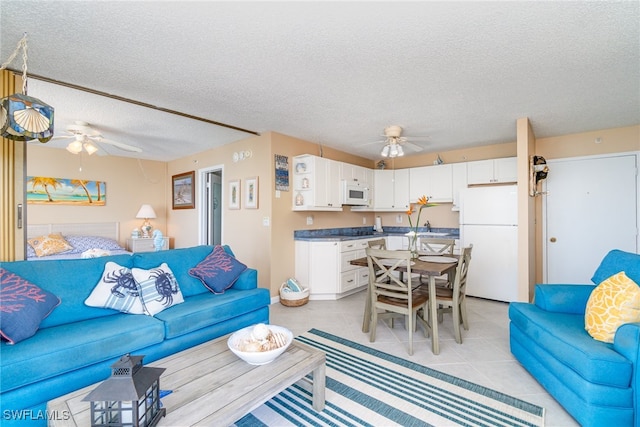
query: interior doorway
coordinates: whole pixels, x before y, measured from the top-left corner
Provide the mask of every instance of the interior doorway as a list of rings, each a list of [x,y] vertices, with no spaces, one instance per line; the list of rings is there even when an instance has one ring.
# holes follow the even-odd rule
[[[638,249],[638,183],[636,154],[621,154],[617,155],[552,160],[548,162],[550,171],[544,187],[548,193],[543,200],[544,217],[543,232],[543,271],[545,283],[587,284],[606,253],[613,249],[637,253]]]
[[[200,170],[200,198],[202,201],[199,214],[200,220],[200,243],[207,245],[218,245],[222,243],[223,239],[222,196],[223,166],[216,166],[211,168]]]

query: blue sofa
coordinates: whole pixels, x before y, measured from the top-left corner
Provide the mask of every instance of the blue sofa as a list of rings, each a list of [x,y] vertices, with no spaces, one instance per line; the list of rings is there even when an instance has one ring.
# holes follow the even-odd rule
[[[516,358],[543,387],[583,426],[640,426],[640,397],[638,391],[640,376],[640,323],[627,323],[618,328],[612,344],[593,339],[585,329],[585,308],[590,295],[597,285],[560,285],[547,284],[535,286],[534,304],[514,302],[509,307],[511,351]],[[612,249],[605,257],[591,280],[596,284],[621,271],[640,285],[640,255]]]
[[[21,277],[56,295],[62,302],[41,323],[40,328],[34,336],[13,345],[3,341],[0,345],[0,422],[4,425],[26,425],[46,425],[46,401],[105,379],[111,374],[110,366],[122,355],[128,353],[143,355],[145,364],[256,323],[269,323],[270,292],[257,287],[257,271],[249,268],[242,272],[233,285],[222,294],[213,294],[197,279],[188,274],[188,270],[195,266],[212,252],[212,246],[199,246],[191,248],[74,260],[22,261],[0,263],[0,267]],[[84,302],[98,282],[108,261],[132,268],[152,269],[165,262],[175,275],[185,302],[167,308],[154,316],[126,314],[115,310],[86,306]],[[229,248],[225,247],[226,252],[233,255]]]

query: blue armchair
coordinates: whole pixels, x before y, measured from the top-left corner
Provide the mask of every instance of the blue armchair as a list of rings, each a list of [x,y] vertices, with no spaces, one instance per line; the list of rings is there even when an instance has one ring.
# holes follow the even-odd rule
[[[597,285],[564,285],[547,284],[535,286],[534,304],[511,302],[509,309],[511,351],[524,368],[583,426],[598,426],[607,425],[640,427],[640,397],[637,390],[640,373],[640,323],[628,323],[618,328],[612,344],[595,340],[586,332],[584,319],[586,305],[590,295]],[[612,275],[624,271],[635,283],[640,283],[640,255],[614,250],[605,257],[591,280],[598,284]]]

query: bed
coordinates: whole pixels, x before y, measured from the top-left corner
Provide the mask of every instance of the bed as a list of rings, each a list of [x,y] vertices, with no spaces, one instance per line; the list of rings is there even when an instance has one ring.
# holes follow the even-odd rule
[[[27,225],[27,260],[34,261],[41,260],[91,258],[99,256],[131,253],[118,243],[119,235],[119,222],[102,222],[98,223],[32,224]]]

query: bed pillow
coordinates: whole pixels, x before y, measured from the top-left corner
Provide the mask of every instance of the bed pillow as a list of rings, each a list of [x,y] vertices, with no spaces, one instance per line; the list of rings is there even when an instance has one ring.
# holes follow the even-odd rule
[[[32,238],[27,241],[34,251],[36,256],[39,257],[57,254],[73,250],[73,246],[60,234],[48,234],[50,235]]]
[[[625,323],[640,322],[640,287],[622,271],[606,279],[593,290],[588,300],[585,312],[585,329],[594,339],[612,344],[617,328]]]
[[[87,306],[114,309],[125,313],[134,314],[145,314],[139,285],[134,279],[131,270],[114,262],[110,261],[105,264],[103,273],[101,278],[89,296],[84,302]]]
[[[153,316],[167,308],[185,302],[178,283],[173,273],[167,263],[162,263],[159,267],[148,269],[132,268],[133,277],[140,287],[142,302],[146,314]]]
[[[189,274],[198,279],[212,292],[216,294],[220,294],[233,285],[242,272],[246,270],[247,266],[239,261],[234,257],[226,253],[222,246],[217,245],[208,256],[193,268],[189,269]]]
[[[126,250],[121,246],[120,246],[116,240],[110,238],[98,236],[68,235],[64,236],[71,246],[73,246],[73,251],[70,253],[76,253],[80,254],[91,249],[99,249],[107,251],[114,250]]]
[[[58,297],[17,275],[0,267],[0,335],[11,344],[15,344],[34,335],[39,328],[41,321],[49,315],[61,302]]]

